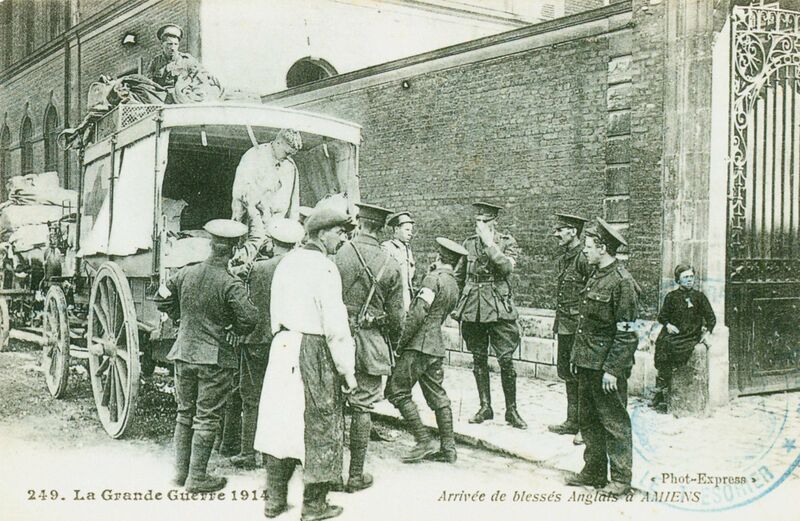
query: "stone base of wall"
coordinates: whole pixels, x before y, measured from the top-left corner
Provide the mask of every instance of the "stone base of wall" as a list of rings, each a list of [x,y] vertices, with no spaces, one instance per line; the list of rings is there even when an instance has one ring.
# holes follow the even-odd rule
[[[553,333],[554,312],[552,310],[532,308],[521,308],[519,321],[523,336],[520,346],[514,354],[515,368],[520,376],[558,381],[556,366],[557,345]],[[630,395],[649,397],[654,392],[656,372],[653,362],[653,346],[660,327],[656,321],[641,321],[638,329],[640,337],[639,349],[635,354],[635,362],[628,385]],[[458,323],[448,319],[443,330],[448,347],[447,363],[454,366],[472,368],[472,357],[460,337]],[[490,370],[496,372],[500,370],[495,358],[491,355],[489,361]]]

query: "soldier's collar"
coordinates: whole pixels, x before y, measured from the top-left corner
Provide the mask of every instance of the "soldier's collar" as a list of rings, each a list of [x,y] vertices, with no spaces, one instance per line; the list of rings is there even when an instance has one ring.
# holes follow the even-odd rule
[[[604,274],[614,269],[618,266],[619,262],[616,258],[611,263],[606,266],[601,268],[600,269],[599,265],[596,271],[597,274]]]
[[[579,242],[576,246],[567,248],[566,251],[567,256],[572,257],[576,255],[577,254],[579,254],[583,247],[583,244]]]

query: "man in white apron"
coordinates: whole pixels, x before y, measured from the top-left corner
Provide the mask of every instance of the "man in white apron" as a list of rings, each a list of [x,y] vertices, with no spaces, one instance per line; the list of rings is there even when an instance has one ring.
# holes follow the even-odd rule
[[[342,282],[336,265],[326,256],[335,252],[346,236],[348,216],[329,207],[313,210],[304,224],[309,238],[304,247],[288,253],[275,270],[271,291],[271,324],[274,337],[260,402],[255,448],[264,453],[267,470],[267,496],[264,515],[273,518],[288,509],[286,501],[288,482],[298,461],[304,466],[304,492],[302,520],[311,521],[338,516],[343,508],[326,503],[326,496],[331,484],[341,480],[343,452],[343,393],[349,394],[356,388],[355,371],[355,345],[348,326],[347,310],[342,300]]]

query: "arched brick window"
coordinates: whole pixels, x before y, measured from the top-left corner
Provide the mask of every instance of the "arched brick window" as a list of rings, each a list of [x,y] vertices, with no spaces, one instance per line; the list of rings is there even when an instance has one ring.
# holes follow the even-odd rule
[[[287,88],[291,88],[323,79],[338,74],[336,70],[330,63],[325,60],[317,58],[306,57],[299,60],[292,65],[287,73],[286,80]]]
[[[59,125],[57,112],[54,106],[50,105],[46,112],[44,126],[44,142],[45,164],[45,171],[58,171],[58,148],[56,145],[56,139],[58,132]]]
[[[21,174],[25,175],[33,173],[33,146],[32,135],[33,137],[32,124],[30,118],[26,116],[23,120],[20,136],[21,162]]]

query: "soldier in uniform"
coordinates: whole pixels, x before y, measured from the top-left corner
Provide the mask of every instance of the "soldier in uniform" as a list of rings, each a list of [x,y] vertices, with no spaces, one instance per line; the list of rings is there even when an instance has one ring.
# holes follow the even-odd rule
[[[182,28],[175,24],[166,24],[158,29],[156,33],[158,39],[161,43],[162,52],[153,57],[147,69],[147,76],[156,83],[170,90],[174,89],[176,81],[179,75],[179,69],[198,68],[202,68],[200,62],[188,53],[180,52],[178,50],[183,34]]]
[[[404,317],[401,275],[399,266],[380,246],[378,235],[384,226],[389,210],[365,203],[358,203],[358,229],[354,238],[339,249],[334,259],[342,278],[343,296],[356,346],[356,368],[355,375],[358,386],[356,390],[348,399],[351,411],[350,444],[351,457],[346,491],[352,492],[372,486],[373,477],[363,471],[371,429],[370,413],[374,403],[381,399],[382,377],[391,375],[392,359],[392,346],[396,344],[399,338]]]
[[[573,215],[556,214],[557,220],[554,233],[563,251],[557,262],[558,279],[557,302],[554,332],[557,336],[557,366],[558,376],[565,381],[567,400],[567,420],[561,424],[548,426],[549,431],[556,433],[576,435],[574,441],[577,445],[581,443],[578,426],[578,390],[577,379],[570,370],[570,359],[579,313],[580,292],[584,287],[592,270],[582,252],[583,246],[580,236],[587,219]]]
[[[185,485],[188,492],[212,492],[224,487],[227,479],[207,474],[207,466],[216,435],[220,428],[227,395],[232,385],[237,361],[233,349],[226,340],[226,330],[230,325],[236,334],[249,334],[258,321],[258,311],[248,297],[244,282],[227,272],[227,265],[237,240],[247,232],[246,226],[231,220],[219,219],[208,222],[204,227],[212,236],[212,254],[206,261],[181,269],[166,284],[170,294],[158,302],[159,309],[169,314],[174,321],[180,319],[178,336],[167,357],[175,363],[175,379],[177,415],[174,437],[176,452],[176,485]]]
[[[396,260],[400,268],[403,286],[403,300],[404,310],[408,311],[413,296],[415,292],[413,286],[413,281],[415,273],[415,261],[413,253],[410,247],[410,241],[413,236],[413,231],[414,221],[408,211],[401,211],[390,215],[387,220],[387,226],[391,227],[393,231],[393,239],[382,242],[382,247],[392,258]]]
[[[273,256],[269,258],[256,258],[247,276],[247,284],[250,296],[259,311],[259,320],[254,331],[243,340],[240,349],[241,355],[239,389],[242,405],[241,424],[241,449],[239,454],[231,458],[231,463],[238,468],[255,468],[257,464],[255,456],[254,444],[261,390],[269,356],[269,350],[272,339],[270,316],[271,284],[275,270],[285,254],[304,238],[305,230],[297,221],[281,218],[274,218],[267,227],[267,233],[271,239]]]
[[[528,426],[518,413],[516,407],[516,375],[511,356],[520,343],[520,330],[517,322],[518,312],[513,301],[509,278],[515,266],[519,249],[515,240],[511,235],[498,232],[496,228],[496,220],[501,207],[485,202],[473,203],[476,210],[476,234],[466,239],[463,244],[469,255],[457,266],[456,277],[463,290],[454,314],[455,318],[461,322],[461,331],[467,347],[473,355],[473,370],[480,400],[480,410],[468,421],[479,424],[494,417],[491,405],[488,353],[489,345],[493,348],[500,366],[502,384],[506,406],[505,420],[515,428],[524,429]]]
[[[639,287],[631,275],[615,258],[618,248],[627,244],[624,238],[602,219],[598,218],[597,228],[586,233],[584,250],[588,263],[596,267],[581,294],[580,312],[571,359],[572,373],[577,374],[579,387],[580,429],[585,443],[584,466],[580,473],[568,478],[567,485],[605,487],[607,492],[619,495],[630,491],[632,472],[632,447],[631,422],[627,409],[627,380],[630,375],[638,342],[635,325]],[[611,482],[607,480],[609,462]]]
[[[386,397],[400,412],[409,425],[417,443],[402,461],[411,463],[420,461],[433,454],[437,460],[453,463],[457,458],[453,429],[453,418],[449,399],[443,386],[443,372],[442,363],[446,353],[441,327],[458,302],[459,292],[453,269],[467,252],[463,247],[446,238],[437,238],[439,258],[433,271],[427,274],[412,303],[404,324],[398,348],[399,358],[386,387]],[[435,413],[440,439],[439,448],[421,420],[416,406],[412,399],[412,387],[419,382],[427,404]]]

